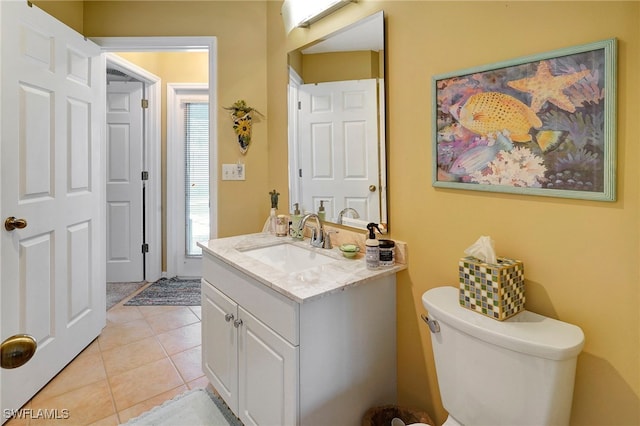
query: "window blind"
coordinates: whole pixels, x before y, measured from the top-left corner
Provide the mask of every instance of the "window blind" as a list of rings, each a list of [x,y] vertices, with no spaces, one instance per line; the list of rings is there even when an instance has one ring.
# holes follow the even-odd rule
[[[208,241],[209,235],[209,104],[200,102],[185,102],[184,107],[185,139],[184,148],[185,174],[184,178],[185,186],[185,254],[189,257],[195,257],[203,255],[201,249],[197,246],[197,242]]]

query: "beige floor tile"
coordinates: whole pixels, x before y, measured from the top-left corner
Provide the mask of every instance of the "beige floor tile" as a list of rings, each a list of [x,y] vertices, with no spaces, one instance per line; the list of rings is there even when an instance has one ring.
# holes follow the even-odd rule
[[[180,307],[180,309],[173,310],[162,314],[146,317],[146,320],[156,334],[158,334],[198,322],[199,318],[187,307]]]
[[[199,319],[202,319],[201,308],[201,306],[191,306],[189,307]]]
[[[81,352],[85,354],[98,353],[100,352],[100,348],[97,337]]]
[[[138,309],[144,317],[147,317],[165,313],[172,311],[181,309],[183,307],[177,306],[137,306]]]
[[[123,323],[143,318],[142,314],[137,307],[133,306],[116,306],[108,311],[107,316],[108,321],[115,323]]]
[[[41,409],[56,413],[59,419],[36,418],[31,420],[30,426],[51,425],[61,424],[68,425],[87,425],[101,419],[116,413],[107,380],[106,379],[99,382],[91,384],[51,398],[38,401],[34,400],[32,404],[32,410],[36,412]],[[69,418],[64,418],[66,412]]]
[[[100,336],[95,340],[23,407],[30,418],[17,418],[7,421],[4,426],[35,426],[52,424],[66,426],[116,426],[188,390],[210,386],[201,369],[201,307],[167,306],[124,306],[120,303],[107,312],[107,325]],[[67,409],[70,419],[48,419],[40,412],[40,418],[34,418],[38,413],[37,409],[49,409],[48,415],[62,417]]]
[[[191,389],[197,389],[201,388],[203,389],[208,387],[209,385],[209,381],[207,377],[203,376],[198,378],[187,383],[187,386]]]
[[[171,356],[171,358],[175,364],[178,371],[185,382],[191,381],[203,376],[204,374],[202,370],[202,355],[201,346],[196,347]]]
[[[184,381],[189,382],[203,376],[202,367],[202,346],[197,346],[195,347],[171,356],[172,359]]]
[[[88,425],[89,426],[116,426],[120,424],[118,420],[118,416],[115,414],[108,417],[99,420],[95,422]],[[60,425],[63,426],[67,426],[65,425]]]
[[[155,407],[163,404],[163,403],[188,390],[187,386],[180,386],[149,399],[135,405],[119,412],[118,414],[121,423],[124,423],[131,419],[140,415],[145,412],[150,410]]]
[[[102,351],[108,350],[118,346],[122,346],[153,335],[153,332],[149,325],[144,319],[140,319],[120,324],[118,323],[112,323],[104,329],[98,340],[100,347]]]
[[[54,397],[85,386],[89,384],[105,380],[107,376],[103,365],[101,353],[90,347],[87,352],[83,351],[57,375],[39,392],[33,397],[33,403],[37,405],[40,401]]]
[[[102,352],[106,373],[111,377],[160,359],[166,358],[167,354],[154,335],[126,345],[116,347]]]
[[[194,347],[201,344],[201,326],[200,321],[177,329],[168,331],[157,335],[158,339],[169,355],[172,355]]]
[[[120,411],[179,386],[185,384],[169,359],[163,359],[145,365],[109,378],[113,396],[117,410]]]

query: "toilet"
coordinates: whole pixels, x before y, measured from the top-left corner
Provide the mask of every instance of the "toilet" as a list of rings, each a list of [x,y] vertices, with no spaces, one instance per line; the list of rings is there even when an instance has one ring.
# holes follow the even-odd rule
[[[569,425],[577,357],[584,345],[584,333],[577,326],[542,316],[526,310],[504,321],[498,321],[459,306],[459,289],[452,287],[439,287],[426,291],[422,297],[423,304],[428,313],[428,318],[423,316],[432,332],[432,345],[438,382],[443,405],[449,415],[443,426],[462,425],[520,426]]]

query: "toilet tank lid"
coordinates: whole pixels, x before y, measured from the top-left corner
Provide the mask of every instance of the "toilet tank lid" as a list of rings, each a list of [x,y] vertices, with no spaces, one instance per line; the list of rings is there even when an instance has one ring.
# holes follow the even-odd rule
[[[438,287],[429,290],[422,295],[423,304],[432,319],[437,320],[479,339],[515,351],[553,360],[562,360],[577,356],[583,348],[584,342],[584,335],[581,329],[577,326],[540,315],[526,310],[504,321],[498,321],[487,317],[460,306],[459,301],[459,289],[452,287]]]

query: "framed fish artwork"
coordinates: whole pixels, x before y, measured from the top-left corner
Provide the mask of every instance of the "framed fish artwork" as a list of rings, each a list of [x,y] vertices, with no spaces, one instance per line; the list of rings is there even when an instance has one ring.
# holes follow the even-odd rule
[[[616,99],[616,39],[607,40],[553,51],[471,69],[433,76],[433,186],[440,187],[604,201],[616,201],[616,149],[615,145]]]

